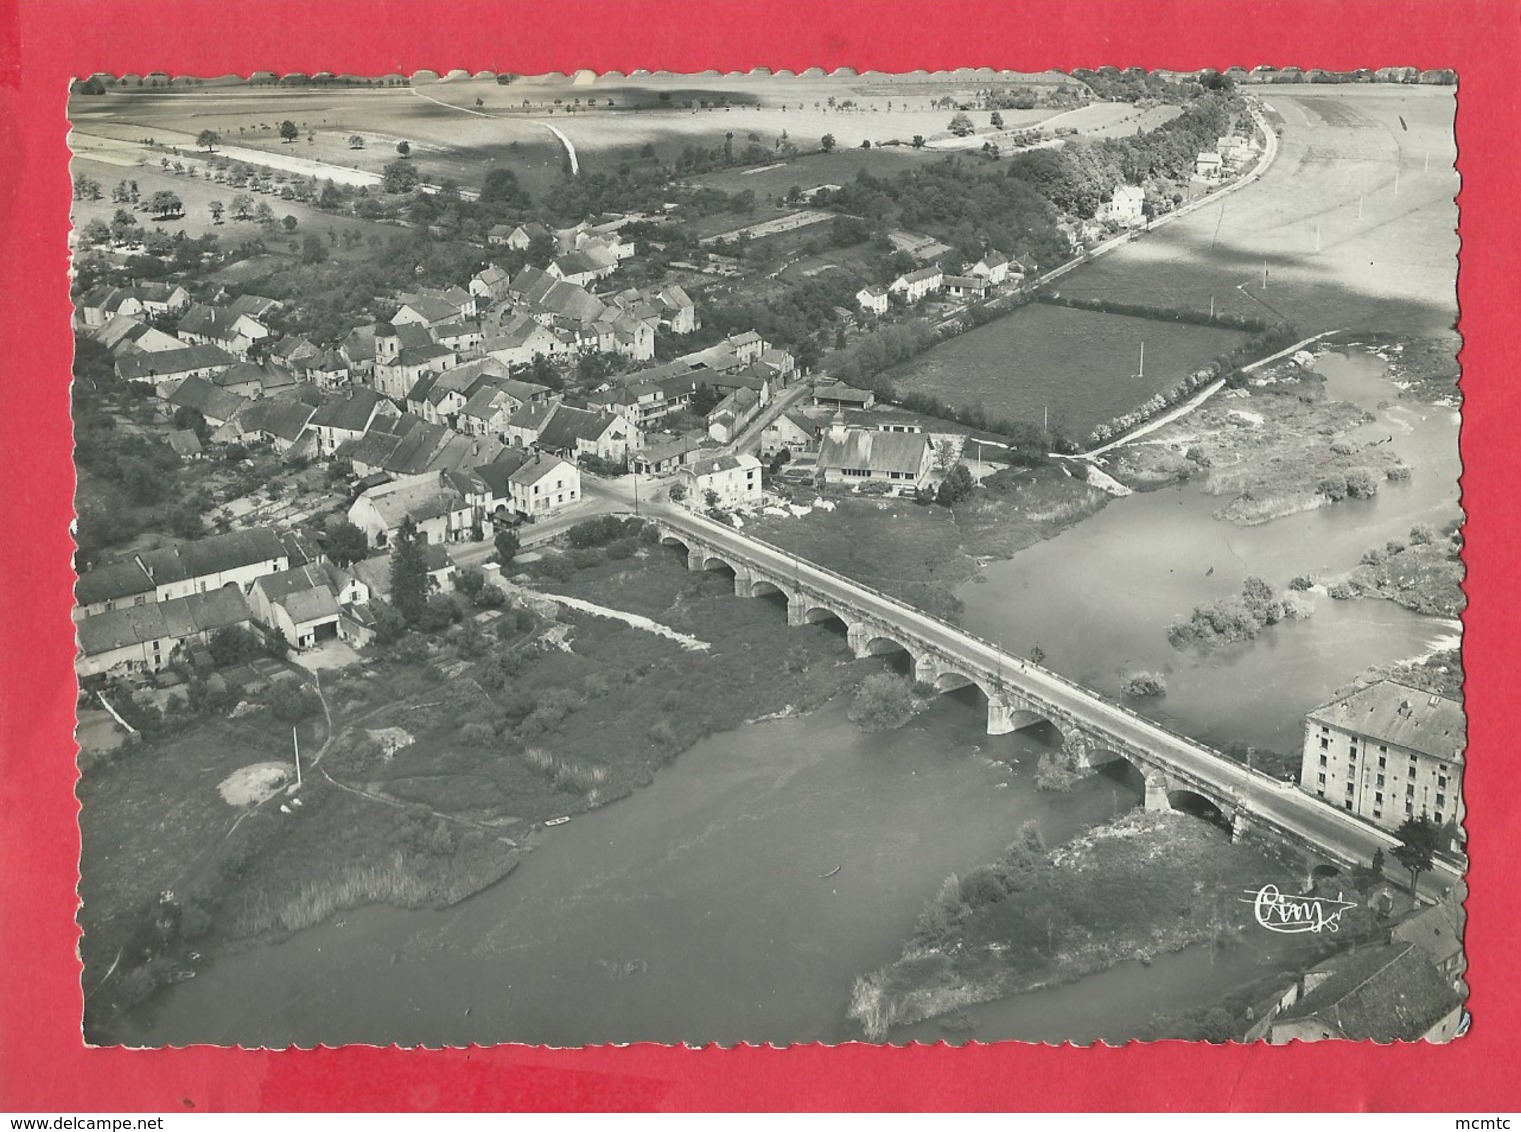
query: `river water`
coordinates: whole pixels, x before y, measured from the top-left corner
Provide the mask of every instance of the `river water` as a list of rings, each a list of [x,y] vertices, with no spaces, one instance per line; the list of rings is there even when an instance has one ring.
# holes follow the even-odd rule
[[[963,621],[1022,656],[1039,644],[1050,667],[1101,692],[1118,697],[1125,674],[1141,669],[1163,672],[1167,681],[1166,699],[1133,705],[1188,734],[1218,744],[1237,742],[1294,752],[1302,743],[1301,716],[1368,666],[1419,655],[1457,638],[1458,623],[1414,614],[1383,600],[1338,601],[1313,593],[1314,617],[1267,628],[1257,639],[1206,653],[1177,651],[1166,640],[1167,623],[1203,602],[1238,592],[1246,575],[1258,575],[1280,588],[1300,573],[1324,578],[1355,567],[1365,550],[1405,536],[1415,523],[1445,524],[1458,516],[1457,410],[1396,400],[1380,359],[1362,351],[1327,353],[1316,365],[1327,378],[1327,397],[1357,403],[1378,418],[1368,429],[1386,431],[1391,446],[1413,470],[1409,481],[1384,484],[1374,500],[1345,502],[1244,528],[1211,517],[1227,501],[1187,484],[1116,500],[1095,516],[1005,562],[994,563],[958,592],[966,607]]]
[[[380,906],[348,912],[281,942],[223,956],[197,978],[169,989],[122,1035],[130,1044],[387,1044],[848,1041],[861,1035],[844,1016],[854,977],[896,958],[920,908],[948,875],[991,860],[1031,820],[1054,842],[1136,804],[1133,790],[1102,778],[1059,796],[1033,789],[1033,767],[1046,734],[984,735],[984,708],[966,693],[945,696],[898,733],[861,735],[838,704],[805,718],[758,723],[699,742],[632,796],[552,830],[509,878],[448,911],[410,912]],[[1054,539],[1026,550],[962,589],[966,624],[1022,654],[1039,643],[1050,666],[1113,696],[1133,668],[1163,670],[1169,694],[1143,710],[1205,740],[1297,749],[1303,712],[1369,665],[1420,654],[1455,637],[1457,624],[1411,614],[1385,601],[1336,602],[1316,596],[1316,615],[1204,657],[1174,651],[1164,637],[1169,620],[1259,574],[1280,587],[1297,573],[1334,574],[1418,522],[1444,523],[1457,515],[1457,413],[1395,400],[1379,364],[1358,353],[1322,359],[1330,393],[1373,410],[1413,475],[1376,496],[1241,529],[1210,517],[1221,502],[1187,486],[1127,497]],[[1284,156],[1263,183],[1232,197],[1219,215],[1181,224],[1069,279],[1066,285],[1141,299],[1136,283],[1171,276],[1225,294],[1268,252],[1297,233],[1301,263],[1274,262],[1273,287],[1334,326],[1450,326],[1451,188],[1449,103],[1400,92],[1360,100],[1361,123],[1310,100],[1290,114]],[[1276,954],[1260,942],[1223,951],[1200,947],[967,1011],[978,1040],[1123,1041],[1156,1015],[1208,1004],[1273,967]],[[1081,335],[1034,376],[1086,398],[1092,347],[1112,352],[1115,373],[1128,374],[1136,344],[1123,334],[1099,344]],[[957,339],[935,357],[990,341],[991,372],[1030,344],[1018,320]],[[1335,212],[1303,220],[1306,176],[1319,194],[1335,192]],[[950,1036],[933,1021],[892,1036],[932,1042]],[[1161,340],[1147,330],[1147,373],[1162,373]],[[1224,255],[1218,286],[1195,271]]]
[[[513,876],[450,910],[422,913],[379,907],[348,912],[286,941],[223,957],[197,979],[174,987],[138,1020],[129,1041],[150,1044],[528,1043],[566,1045],[643,1040],[698,1043],[846,1041],[861,1037],[844,1015],[854,977],[895,958],[919,910],[946,877],[992,859],[1031,820],[1054,842],[1135,805],[1134,790],[1102,778],[1055,796],[1033,788],[1033,767],[1048,733],[986,736],[984,707],[966,692],[943,697],[900,732],[862,735],[836,705],[808,717],[753,724],[700,742],[632,796],[549,831]],[[1038,640],[1053,667],[1113,694],[1124,671],[1141,665],[1166,671],[1170,689],[1157,714],[1180,729],[1210,739],[1297,748],[1301,714],[1369,664],[1424,652],[1457,628],[1380,601],[1340,603],[1318,597],[1316,615],[1205,658],[1176,653],[1165,641],[1166,621],[1195,602],[1236,589],[1247,572],[1281,583],[1297,572],[1347,569],[1368,546],[1457,513],[1454,412],[1394,402],[1378,362],[1356,353],[1323,358],[1331,393],[1375,410],[1414,472],[1408,483],[1387,485],[1375,499],[1242,530],[1209,517],[1219,502],[1187,487],[1125,497],[1066,533],[987,569],[988,582],[965,587],[966,623],[1022,652]],[[967,1012],[978,1040],[1125,1040],[1157,1015],[1206,1004],[1273,968],[1277,954],[1260,942],[1220,952],[1203,946]],[[893,1041],[960,1039],[932,1021],[893,1035]]]

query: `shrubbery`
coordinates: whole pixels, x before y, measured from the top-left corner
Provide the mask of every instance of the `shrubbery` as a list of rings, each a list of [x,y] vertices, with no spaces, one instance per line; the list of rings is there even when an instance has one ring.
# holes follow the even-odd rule
[[[899,728],[914,715],[915,701],[911,685],[906,678],[892,673],[877,673],[868,677],[857,692],[847,714],[850,720],[866,731],[884,731]]]
[[[1195,608],[1188,618],[1175,621],[1168,628],[1168,639],[1176,649],[1196,645],[1207,648],[1254,638],[1263,628],[1285,619],[1303,618],[1313,613],[1313,606],[1304,598],[1278,595],[1262,578],[1250,576],[1244,582],[1241,592]]]
[[[1164,696],[1166,692],[1166,684],[1162,674],[1145,671],[1141,671],[1131,675],[1124,681],[1123,690],[1127,696],[1138,697],[1149,697]]]

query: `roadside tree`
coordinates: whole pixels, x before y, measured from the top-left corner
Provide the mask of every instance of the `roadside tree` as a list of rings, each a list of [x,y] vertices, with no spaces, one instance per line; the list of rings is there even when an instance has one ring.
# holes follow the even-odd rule
[[[951,133],[958,137],[966,137],[973,133],[974,125],[970,117],[965,112],[958,112],[951,120],[948,127]]]
[[[396,145],[396,152],[404,159],[410,156],[411,149],[410,142],[403,140]]]
[[[208,152],[213,151],[221,139],[218,133],[209,129],[204,129],[197,135],[197,145],[205,148]]]
[[[299,135],[299,129],[292,120],[287,119],[282,121],[279,127],[279,135],[286,144],[295,141]]]
[[[1400,843],[1391,851],[1394,858],[1411,873],[1410,892],[1415,893],[1420,874],[1432,868],[1439,835],[1439,826],[1423,813],[1418,817],[1407,818],[1394,833]]]
[[[836,144],[836,138],[832,133],[823,135],[821,139],[821,148],[823,152],[828,153],[832,152],[835,148]]]
[[[496,533],[493,541],[498,563],[504,567],[512,561],[518,551],[520,544],[519,537],[515,531],[504,529]]]
[[[348,148],[356,150],[365,148],[365,140],[360,134],[351,134],[347,140]]]

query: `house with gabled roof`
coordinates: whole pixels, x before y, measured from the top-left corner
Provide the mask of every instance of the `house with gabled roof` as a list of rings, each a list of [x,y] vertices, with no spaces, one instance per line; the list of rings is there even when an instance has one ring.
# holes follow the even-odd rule
[[[1010,272],[1011,260],[1002,253],[995,250],[988,250],[980,260],[967,270],[967,274],[987,279],[992,284],[996,286],[1004,283]]]
[[[250,293],[245,293],[230,301],[227,305],[228,310],[238,314],[245,314],[261,321],[267,320],[270,315],[276,314],[285,309],[285,304],[279,300]]]
[[[771,456],[784,449],[795,454],[816,451],[825,427],[823,423],[807,416],[799,410],[793,409],[784,412],[766,425],[761,434],[761,454]]]
[[[887,312],[889,304],[889,297],[887,288],[881,286],[869,285],[858,291],[855,296],[857,303],[862,310],[881,316]]]
[[[552,407],[548,419],[539,430],[534,446],[546,453],[573,458],[583,455],[592,455],[603,460],[622,461],[637,444],[637,435],[627,419],[617,413],[575,408],[558,401]]]
[[[702,432],[693,431],[679,435],[664,433],[645,436],[643,445],[631,460],[634,471],[640,474],[663,474],[678,470],[698,458],[708,446],[708,436]]]
[[[403,345],[403,331],[408,326],[392,327],[382,324],[377,328],[373,383],[378,391],[397,400],[404,399],[418,380],[429,373],[440,373],[454,366],[458,360],[458,354],[446,347],[429,341],[421,345]]]
[[[582,286],[586,286],[616,271],[618,260],[603,249],[589,247],[567,253],[556,258],[547,269],[548,273],[565,282]]]
[[[212,345],[192,345],[173,350],[127,355],[117,359],[113,368],[120,380],[152,384],[157,388],[172,387],[190,377],[210,377],[223,372],[236,364],[237,359],[220,347]]]
[[[115,671],[156,673],[169,666],[190,643],[207,643],[215,632],[235,626],[248,624],[252,615],[242,590],[218,588],[161,602],[122,607],[84,617],[77,626],[80,651],[75,661],[76,673],[83,678]]]
[[[887,483],[917,488],[926,482],[933,467],[933,447],[929,435],[924,433],[907,433],[846,427],[838,415],[821,441],[817,463],[818,470],[829,484]]]
[[[76,320],[86,328],[99,328],[116,316],[137,316],[145,313],[144,305],[134,289],[108,286],[100,286],[82,294],[76,299],[75,308]]]
[[[524,515],[539,518],[551,515],[578,502],[581,498],[580,471],[576,464],[556,456],[535,453],[508,475],[508,486],[513,509]]]
[[[269,442],[278,452],[286,452],[299,442],[307,430],[307,426],[317,411],[317,405],[300,397],[287,395],[278,397],[264,398],[250,403],[241,410],[236,419],[244,437],[251,440]]]
[[[218,308],[205,305],[192,305],[181,318],[177,330],[177,336],[187,343],[217,345],[241,359],[247,359],[251,347],[272,335],[269,327],[255,317],[225,308]]]
[[[329,395],[317,409],[309,423],[317,434],[319,456],[329,457],[346,441],[362,437],[369,429],[378,416],[398,416],[399,412],[391,402],[372,389],[364,387],[352,387]]]
[[[179,339],[131,316],[114,315],[105,324],[92,331],[92,337],[116,357],[132,354],[149,353],[159,353],[184,348],[184,343]]]
[[[943,285],[944,274],[940,267],[932,265],[899,276],[888,285],[889,294],[898,294],[907,303],[911,304],[939,291]]]
[[[468,536],[473,524],[473,510],[457,491],[434,478],[431,482],[390,483],[366,490],[351,505],[348,513],[349,521],[364,530],[373,546],[386,548],[394,541],[397,531],[406,519],[412,519],[424,541],[436,544]]]
[[[736,455],[703,455],[691,461],[680,473],[680,482],[687,488],[685,502],[689,507],[698,508],[713,506],[729,508],[758,506],[761,499],[762,479],[760,462],[751,454]]]
[[[497,330],[487,332],[482,348],[487,355],[513,367],[529,366],[537,357],[555,358],[568,356],[574,349],[553,331],[526,314],[519,313],[514,315]]]
[[[494,264],[489,264],[474,275],[469,282],[469,289],[478,299],[493,303],[508,298],[511,276],[502,268]]]
[[[520,251],[526,251],[534,240],[555,240],[555,234],[543,224],[536,222],[529,222],[513,228],[501,242],[507,246]]]
[[[140,552],[130,561],[149,581],[144,601],[163,601],[229,586],[246,593],[256,578],[289,567],[288,553],[275,531],[268,527],[254,527]],[[124,567],[112,567],[113,589],[119,589],[129,571]],[[93,591],[86,585],[75,589],[82,599]]]
[[[342,611],[330,574],[340,574],[337,568],[329,565],[305,565],[260,578],[253,586],[251,603],[256,619],[282,636],[294,649],[303,650],[339,636],[339,622]]]
[[[1365,946],[1342,952],[1304,973],[1297,999],[1276,1013],[1267,1028],[1267,1039],[1274,1044],[1331,1039],[1380,1042],[1405,1041],[1446,1041],[1455,1036],[1462,1016],[1463,998],[1454,980],[1439,972],[1416,945],[1401,942],[1374,946]]]
[[[190,377],[179,383],[167,399],[168,404],[176,408],[190,408],[200,413],[203,419],[214,428],[218,428],[234,418],[249,402],[244,398],[224,390],[202,377]]]

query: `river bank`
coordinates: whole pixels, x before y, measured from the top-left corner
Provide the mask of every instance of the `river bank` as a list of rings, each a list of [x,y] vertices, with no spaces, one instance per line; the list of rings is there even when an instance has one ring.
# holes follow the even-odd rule
[[[869,585],[947,621],[959,621],[962,604],[953,591],[976,576],[987,561],[1007,559],[1023,549],[1054,536],[1099,511],[1114,497],[1060,464],[1027,469],[1004,469],[984,478],[970,497],[949,507],[919,504],[911,500],[830,492],[828,497],[835,509],[798,518],[758,516],[747,522],[747,530],[757,537]]]
[[[880,1040],[896,1028],[972,1005],[1082,978],[1128,960],[1143,961],[1205,941],[1227,945],[1248,919],[1240,892],[1271,881],[1297,891],[1297,880],[1286,866],[1257,851],[1231,844],[1227,833],[1203,821],[1177,813],[1134,813],[1092,829],[1064,845],[1049,849],[1029,830],[995,861],[959,877],[953,875],[925,907],[900,958],[856,981],[850,1012],[872,1039]]]
[[[735,601],[728,577],[688,573],[675,553],[645,545],[629,559],[579,555],[562,582],[540,581],[540,588],[651,619],[683,636],[711,642],[705,651],[605,616],[539,603],[501,610],[322,680],[332,718],[304,724],[303,750],[325,752],[297,790],[289,770],[289,730],[260,709],[198,722],[91,771],[80,784],[85,850],[81,862],[87,1026],[93,1040],[109,1041],[117,1016],[150,998],[159,986],[200,973],[215,956],[269,944],[364,903],[419,909],[448,907],[504,878],[540,840],[545,821],[599,807],[648,783],[658,768],[707,735],[737,727],[760,713],[806,713],[857,685],[879,662],[854,662],[843,639],[820,627],[791,628],[769,601]],[[233,805],[217,788],[233,775],[271,764],[283,772],[261,802]]]

